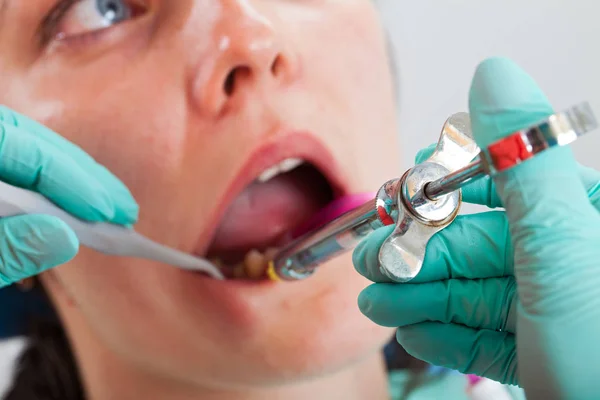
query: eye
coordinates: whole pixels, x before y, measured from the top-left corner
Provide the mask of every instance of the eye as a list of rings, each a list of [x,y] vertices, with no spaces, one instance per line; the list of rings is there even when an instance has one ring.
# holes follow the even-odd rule
[[[78,0],[64,11],[56,30],[56,36],[61,39],[83,35],[108,28],[114,25],[135,17],[136,5],[132,4],[132,0]]]

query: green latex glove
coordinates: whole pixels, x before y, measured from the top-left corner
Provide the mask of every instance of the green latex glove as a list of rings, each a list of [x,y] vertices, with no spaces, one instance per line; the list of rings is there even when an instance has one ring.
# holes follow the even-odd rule
[[[38,192],[66,211],[82,219],[94,222],[106,221],[118,224],[129,225],[137,221],[138,207],[127,188],[105,168],[98,164],[82,150],[62,137],[41,125],[4,107],[0,107],[0,180],[10,184]],[[0,219],[0,287],[6,286],[68,261],[76,255],[79,244],[74,232],[60,219],[45,215],[24,215]]]
[[[594,399],[600,392],[599,368],[600,350],[597,341],[600,335],[600,172],[577,165],[569,147],[550,150],[494,178],[494,182],[487,178],[473,183],[463,191],[464,201],[494,207],[505,206],[506,212],[498,211],[462,216],[430,240],[421,273],[409,284],[387,283],[378,271],[377,256],[380,246],[393,229],[389,227],[376,231],[355,249],[353,261],[358,272],[378,283],[367,287],[359,297],[359,306],[366,316],[383,326],[398,327],[397,339],[409,353],[430,363],[522,386],[531,399]],[[474,135],[482,148],[512,132],[538,122],[554,112],[549,102],[533,80],[513,63],[505,59],[490,59],[478,66],[470,91],[470,110]],[[430,149],[419,154],[420,161],[428,156]]]

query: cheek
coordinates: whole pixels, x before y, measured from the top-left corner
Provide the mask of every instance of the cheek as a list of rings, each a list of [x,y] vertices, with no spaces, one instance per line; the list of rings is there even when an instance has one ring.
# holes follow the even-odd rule
[[[14,85],[11,97],[17,108],[21,105],[24,113],[46,125],[80,147],[120,178],[134,191],[138,192],[148,185],[150,178],[164,180],[180,167],[185,145],[186,98],[183,83],[168,81],[164,78],[181,76],[181,64],[174,54],[161,54],[162,58],[154,57],[135,57],[128,62],[126,58],[114,56],[77,68],[65,66],[56,61],[38,69],[27,77],[27,82]],[[66,77],[64,71],[72,71]],[[19,86],[27,88],[19,91]]]
[[[169,274],[171,270],[150,262],[121,258],[117,259],[98,254],[83,248],[74,261],[57,269],[56,273],[61,286],[70,298],[70,306],[62,307],[61,311],[71,326],[78,335],[75,340],[85,337],[85,332],[89,332],[88,339],[97,340],[97,345],[104,346],[116,354],[138,363],[151,365],[158,359],[163,359],[167,364],[172,360],[186,360],[182,347],[176,344],[183,342],[178,338],[178,322],[177,307],[173,302],[173,293],[177,289],[172,287],[174,281]]]
[[[359,1],[351,1],[343,6],[332,6],[332,10],[324,12],[324,20],[315,25],[313,31],[314,37],[306,46],[306,51],[312,53],[318,57],[307,57],[308,60],[322,60],[320,67],[312,69],[319,71],[331,81],[344,85],[345,95],[350,94],[353,101],[358,101],[365,106],[371,104],[374,99],[373,94],[377,94],[379,101],[389,101],[392,92],[386,42],[379,17],[371,2]]]
[[[146,94],[141,85],[126,92],[113,91],[108,95],[94,99],[83,99],[79,92],[66,101],[70,104],[94,104],[95,109],[91,112],[84,106],[80,108],[75,106],[42,121],[74,143],[80,146],[97,161],[105,166],[130,186],[144,186],[145,182],[144,176],[160,177],[171,174],[179,168],[183,156],[185,133],[184,117],[175,111],[183,106],[180,93],[164,94],[156,99],[152,92]]]
[[[327,99],[328,114],[325,118],[332,121],[340,121],[337,135],[328,133],[332,148],[344,147],[339,153],[344,158],[347,170],[351,171],[355,187],[360,190],[374,190],[386,180],[397,174],[399,152],[394,87],[385,38],[378,16],[371,2],[361,1],[351,1],[344,5],[337,5],[338,11],[326,12],[326,21],[322,21],[311,30],[314,36],[302,42],[307,61],[311,59],[311,89],[322,99]]]
[[[157,225],[168,223],[181,207],[181,202],[188,197],[179,194],[185,184],[184,175],[189,174],[189,153],[193,152],[189,145],[189,135],[187,123],[185,91],[180,87],[166,85],[160,89],[144,83],[154,75],[165,71],[147,71],[147,75],[127,78],[127,83],[93,96],[87,91],[73,90],[63,92],[62,103],[74,105],[66,109],[55,107],[53,112],[39,113],[33,116],[83,149],[99,163],[105,166],[129,188],[140,207],[140,222],[136,228],[152,237]],[[173,245],[168,238],[163,239]],[[90,104],[95,108],[90,110]]]

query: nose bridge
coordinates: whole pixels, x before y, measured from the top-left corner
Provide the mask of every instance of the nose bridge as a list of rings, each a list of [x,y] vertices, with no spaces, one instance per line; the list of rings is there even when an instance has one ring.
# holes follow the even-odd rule
[[[270,68],[280,50],[280,44],[273,24],[266,15],[260,12],[251,0],[222,0],[224,16],[216,27],[215,34],[219,37],[220,49],[230,63],[247,66],[259,73],[264,72]]]
[[[299,69],[299,59],[285,40],[285,29],[269,12],[275,10],[276,3],[271,0],[210,0],[219,6],[211,27],[211,43],[202,54],[195,57],[191,65],[191,74],[190,87],[191,99],[199,111],[217,117],[222,115],[226,109],[230,114],[235,110],[240,110],[252,103],[250,97],[291,85],[298,79]]]

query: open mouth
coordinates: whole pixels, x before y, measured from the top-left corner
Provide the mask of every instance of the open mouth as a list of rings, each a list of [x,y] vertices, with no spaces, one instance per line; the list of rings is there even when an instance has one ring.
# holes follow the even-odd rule
[[[293,230],[307,221],[336,198],[336,190],[322,171],[312,163],[299,158],[288,158],[265,170],[238,195],[229,206],[220,222],[206,255],[219,267],[228,278],[235,279],[261,280],[265,277],[268,264],[280,248],[293,240]]]

